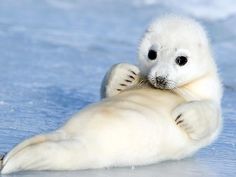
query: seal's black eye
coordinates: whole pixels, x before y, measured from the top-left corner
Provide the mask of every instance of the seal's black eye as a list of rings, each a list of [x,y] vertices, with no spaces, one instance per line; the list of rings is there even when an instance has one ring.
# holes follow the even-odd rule
[[[155,60],[157,56],[157,52],[155,50],[151,49],[150,49],[148,53],[148,58],[151,60]]]
[[[187,57],[185,56],[178,56],[175,61],[176,61],[176,63],[180,66],[181,66],[185,65],[188,61]]]

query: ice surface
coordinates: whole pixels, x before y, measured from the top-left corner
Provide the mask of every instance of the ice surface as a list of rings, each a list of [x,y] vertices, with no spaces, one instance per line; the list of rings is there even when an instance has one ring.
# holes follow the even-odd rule
[[[120,0],[116,1],[104,0],[83,1],[79,0],[33,0],[0,0],[0,133],[0,153],[6,152],[22,140],[36,134],[53,130],[61,125],[74,113],[86,105],[99,100],[99,89],[102,78],[109,67],[114,63],[123,62],[135,63],[137,45],[142,34],[152,19],[159,15],[171,12],[193,16],[197,18],[206,26],[213,44],[213,48],[225,88],[223,102],[224,130],[218,140],[212,145],[200,151],[194,156],[185,160],[166,162],[148,166],[107,169],[73,172],[28,172],[10,176],[56,176],[79,176],[88,177],[92,176],[135,177],[161,176],[202,177],[208,176],[221,177],[230,177],[236,176],[236,113],[235,109],[236,87],[236,47],[236,1],[232,0],[222,1],[193,0],[185,1],[169,0],[165,1],[155,0]]]

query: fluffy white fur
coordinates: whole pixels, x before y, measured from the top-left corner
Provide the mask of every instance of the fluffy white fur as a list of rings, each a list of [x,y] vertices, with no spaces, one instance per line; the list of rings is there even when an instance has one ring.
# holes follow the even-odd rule
[[[103,100],[97,104],[93,104],[82,110],[74,116],[62,127],[56,131],[46,135],[40,135],[24,141],[7,154],[3,161],[3,168],[1,172],[3,174],[24,170],[72,170],[98,168],[113,166],[142,165],[173,159],[180,159],[191,155],[198,150],[212,142],[218,135],[221,125],[220,103],[222,94],[221,85],[218,76],[216,66],[212,57],[206,34],[200,24],[191,19],[182,17],[170,16],[165,16],[154,22],[148,29],[144,36],[139,49],[139,59],[141,74],[147,77],[153,86],[132,87]],[[166,89],[162,90],[153,87],[159,87],[152,78],[165,75],[168,81]],[[176,64],[175,60],[178,55],[184,55],[188,56],[188,63],[181,67]],[[151,47],[158,51],[156,60],[148,60],[147,54]],[[122,70],[122,72],[117,72],[121,77],[128,74]],[[129,65],[124,67],[129,70]],[[138,73],[135,77],[139,77]]]

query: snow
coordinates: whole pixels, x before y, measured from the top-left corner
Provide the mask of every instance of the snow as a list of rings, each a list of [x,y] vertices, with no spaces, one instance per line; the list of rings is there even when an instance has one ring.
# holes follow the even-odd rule
[[[146,27],[156,16],[167,13],[175,13],[189,15],[198,19],[205,25],[212,42],[212,46],[223,81],[225,90],[222,106],[223,106],[224,128],[218,140],[210,146],[200,151],[192,157],[181,161],[173,161],[141,167],[114,168],[74,172],[24,172],[13,176],[82,176],[86,177],[95,176],[128,176],[132,177],[165,176],[170,177],[174,176],[191,177],[205,176],[224,177],[236,176],[236,113],[235,109],[236,87],[235,69],[236,65],[235,55],[236,37],[235,27],[236,23],[236,1],[232,0],[219,1],[195,0],[186,1],[168,0],[164,1],[158,0],[120,0],[116,1],[108,0],[95,0],[91,1],[81,0],[43,0],[39,1],[27,0],[16,1],[12,0],[1,0],[0,5],[0,120],[0,153],[7,152],[16,144],[26,138],[39,133],[53,130],[60,126],[73,114],[88,104],[99,100],[99,89],[102,78],[105,73],[112,64],[123,62],[135,63],[137,45]]]
[[[184,1],[184,3],[180,3],[180,1],[174,0],[164,0],[166,1],[158,0],[136,0],[136,3],[137,1],[139,5],[146,5],[148,6],[158,4],[163,4],[169,8],[173,10],[183,11],[188,14],[197,17],[202,18],[215,20],[218,19],[223,19],[235,14],[236,9],[236,5],[234,0],[226,0],[222,1],[218,0],[213,0],[209,1],[205,0],[192,0]]]

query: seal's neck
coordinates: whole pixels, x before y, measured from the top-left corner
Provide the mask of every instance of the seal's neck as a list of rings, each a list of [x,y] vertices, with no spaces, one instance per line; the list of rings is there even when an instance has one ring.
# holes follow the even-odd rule
[[[221,99],[222,95],[222,86],[217,73],[213,72],[214,73],[208,73],[205,75],[195,80],[176,89],[174,89],[174,93],[175,92],[183,97],[188,101],[199,100],[210,100],[215,101],[215,102],[220,104]]]

